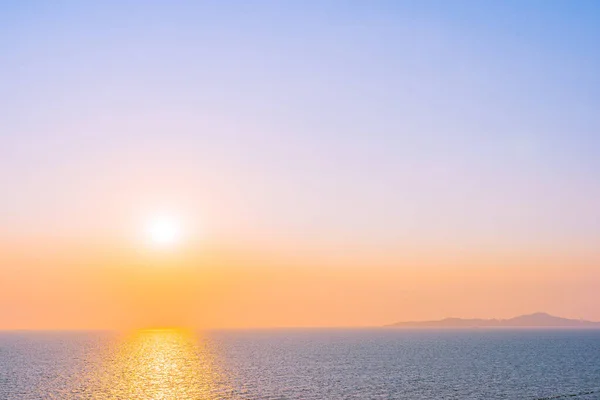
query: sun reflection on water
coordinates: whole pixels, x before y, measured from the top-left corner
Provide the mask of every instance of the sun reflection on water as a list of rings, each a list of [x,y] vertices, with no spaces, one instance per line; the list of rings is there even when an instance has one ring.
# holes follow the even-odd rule
[[[195,399],[210,399],[223,398],[223,393],[219,394],[224,385],[220,375],[216,370],[208,344],[198,340],[194,333],[173,329],[139,330],[125,339],[111,355],[100,382],[101,387],[94,390],[94,398],[107,399],[147,399],[158,400],[175,399],[180,400]]]

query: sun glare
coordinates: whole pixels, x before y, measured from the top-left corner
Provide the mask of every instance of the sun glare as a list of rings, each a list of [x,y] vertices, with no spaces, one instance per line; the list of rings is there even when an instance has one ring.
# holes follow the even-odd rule
[[[176,217],[168,215],[162,215],[160,216],[155,216],[148,220],[146,227],[146,235],[152,245],[162,247],[170,247],[178,245],[182,241],[183,235],[183,231],[181,221]]]

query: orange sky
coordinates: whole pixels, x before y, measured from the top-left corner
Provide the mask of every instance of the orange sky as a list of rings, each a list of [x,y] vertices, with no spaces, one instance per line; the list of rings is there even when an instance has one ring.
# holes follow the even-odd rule
[[[600,310],[595,306],[600,279],[594,268],[599,260],[596,254],[547,252],[543,255],[521,252],[438,252],[434,254],[413,249],[395,253],[371,253],[359,248],[342,253],[297,247],[273,252],[227,248],[206,242],[195,251],[183,248],[166,251],[99,245],[94,248],[75,243],[5,242],[2,249],[0,276],[0,329],[50,329],[129,328],[149,326],[180,325],[204,328],[284,327],[297,326],[374,326],[404,320],[438,319],[448,316],[469,317],[509,317],[524,313],[543,311],[567,317],[600,320]]]
[[[600,290],[600,101],[599,13],[586,6],[534,7],[527,2],[435,2],[345,2],[342,8],[326,2],[252,2],[252,8],[219,2],[74,2],[4,2],[0,9],[0,328],[122,328],[153,325],[186,325],[202,327],[305,326],[373,326],[404,320],[461,317],[508,317],[540,310],[566,317],[600,320],[597,294]],[[170,253],[147,248],[134,239],[150,214],[163,212],[179,214],[186,227],[187,241]]]

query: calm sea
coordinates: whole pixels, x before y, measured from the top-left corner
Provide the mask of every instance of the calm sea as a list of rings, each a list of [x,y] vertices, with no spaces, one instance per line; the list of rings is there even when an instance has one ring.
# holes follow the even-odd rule
[[[0,400],[59,399],[320,399],[572,399],[581,400],[600,399],[600,331],[505,331],[484,330],[468,331],[410,331],[387,329],[357,330],[310,330],[226,331],[192,334],[181,331],[141,331],[125,335],[97,332],[22,332],[0,333]]]

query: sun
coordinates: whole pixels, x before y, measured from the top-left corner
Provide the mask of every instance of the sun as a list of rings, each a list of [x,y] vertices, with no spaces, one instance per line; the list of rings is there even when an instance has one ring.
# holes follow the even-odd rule
[[[181,220],[175,216],[171,215],[157,215],[148,219],[145,228],[146,237],[153,246],[160,247],[173,247],[178,245],[182,242],[184,233]]]

